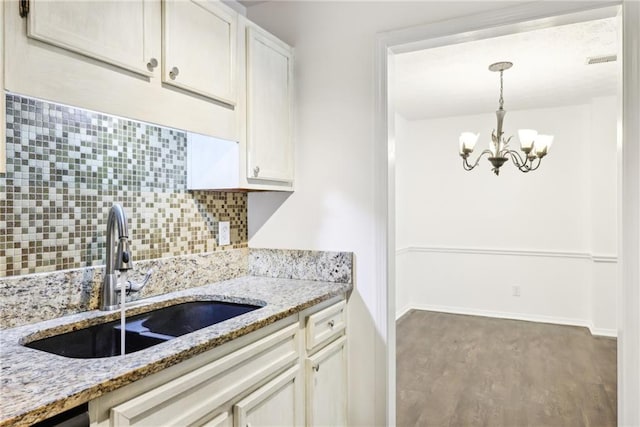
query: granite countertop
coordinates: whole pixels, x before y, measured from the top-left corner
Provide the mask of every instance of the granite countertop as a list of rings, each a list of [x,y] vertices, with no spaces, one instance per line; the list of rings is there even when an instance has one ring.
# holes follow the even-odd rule
[[[29,335],[29,341],[106,321],[119,319],[119,312],[89,311],[42,322],[0,331],[0,361],[1,375],[0,426],[17,425],[29,425],[86,402],[201,353],[335,296],[350,292],[352,284],[317,281],[245,276],[234,279],[145,299],[127,309],[130,315],[185,301],[210,299],[266,305],[261,308],[226,321],[125,356],[93,359],[72,359],[47,353],[19,345]]]

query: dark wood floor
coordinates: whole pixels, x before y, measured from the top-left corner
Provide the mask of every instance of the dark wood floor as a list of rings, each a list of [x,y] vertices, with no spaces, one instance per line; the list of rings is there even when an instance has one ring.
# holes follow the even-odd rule
[[[397,426],[404,426],[616,426],[616,339],[593,337],[586,328],[422,311],[411,311],[397,322]]]

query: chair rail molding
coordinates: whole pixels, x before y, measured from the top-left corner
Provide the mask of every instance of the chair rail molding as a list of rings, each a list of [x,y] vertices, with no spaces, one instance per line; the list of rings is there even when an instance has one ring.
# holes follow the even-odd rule
[[[482,255],[513,256],[555,258],[580,259],[589,260],[598,263],[614,263],[618,262],[618,256],[613,254],[594,254],[586,252],[563,251],[545,250],[502,249],[490,248],[464,247],[446,247],[424,246],[408,246],[396,250],[396,255],[398,256],[410,253],[434,253],[449,254]]]

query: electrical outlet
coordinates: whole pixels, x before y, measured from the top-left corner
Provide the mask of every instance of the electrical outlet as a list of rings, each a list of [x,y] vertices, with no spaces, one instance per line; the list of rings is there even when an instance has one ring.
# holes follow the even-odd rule
[[[512,296],[516,297],[520,297],[521,295],[521,287],[518,285],[514,285],[512,288]]]
[[[219,224],[218,231],[218,242],[219,246],[231,245],[230,244],[230,222],[228,221],[221,221],[217,224]]]

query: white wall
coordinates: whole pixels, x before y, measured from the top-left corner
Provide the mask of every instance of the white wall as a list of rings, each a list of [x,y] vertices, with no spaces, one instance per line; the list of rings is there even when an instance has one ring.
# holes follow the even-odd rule
[[[590,140],[591,155],[590,180],[591,232],[590,249],[595,258],[592,264],[591,301],[591,316],[592,332],[604,334],[608,331],[617,329],[617,288],[620,284],[619,264],[612,261],[611,256],[617,256],[619,240],[618,231],[618,182],[617,151],[611,147],[615,145],[610,136],[615,133],[617,124],[617,101],[614,96],[592,99],[590,121],[591,125]]]
[[[406,184],[400,185],[411,181],[411,168],[404,166],[396,169],[396,192],[395,196],[396,210],[396,248],[408,247],[408,239],[411,233],[409,227],[411,215],[411,208],[398,208],[410,206],[412,198],[416,197]],[[397,255],[396,260],[396,317],[400,317],[412,307],[411,292],[417,285],[414,280],[413,257]],[[396,162],[398,154],[405,165],[408,161],[410,135],[409,130],[410,122],[400,115],[395,114],[395,130],[396,142],[395,146]],[[402,254],[409,253],[405,250]]]
[[[615,97],[595,99],[591,104],[508,112],[505,121],[505,135],[514,135],[518,128],[532,128],[555,135],[554,145],[538,170],[528,174],[519,173],[510,163],[503,166],[499,176],[494,175],[485,159],[471,172],[464,171],[457,153],[457,138],[461,130],[481,131],[477,152],[488,146],[491,130],[495,125],[495,114],[487,114],[416,121],[399,120],[405,139],[396,139],[396,194],[398,266],[397,273],[398,316],[410,308],[418,308],[589,326],[596,333],[615,335],[615,285],[617,281],[615,258],[617,241],[616,178],[616,120]],[[514,286],[519,286],[520,296],[513,296]]]
[[[296,125],[296,191],[288,198],[272,194],[249,194],[250,245],[254,247],[269,247],[347,250],[356,253],[356,287],[349,301],[349,426],[385,425],[385,359],[377,360],[376,350],[385,335],[378,331],[374,319],[379,306],[385,302],[376,301],[374,236],[376,223],[374,203],[374,47],[375,33],[508,7],[515,2],[352,2],[291,1],[262,3],[248,8],[248,17],[295,47]]]
[[[579,251],[586,247],[590,233],[585,233],[587,221],[584,214],[588,204],[588,166],[589,107],[583,106],[508,112],[505,119],[505,135],[513,135],[520,127],[532,128],[555,135],[555,142],[538,171],[526,174],[517,171],[510,163],[503,166],[498,177],[494,175],[486,158],[471,172],[464,171],[458,153],[458,136],[462,130],[475,130],[481,132],[476,151],[488,148],[491,130],[495,127],[496,121],[494,113],[409,122],[409,137],[405,144],[397,140],[397,195],[409,192],[408,205],[397,205],[397,211],[409,210],[406,224],[398,223],[397,248],[417,245],[513,249]]]
[[[249,223],[256,224],[250,244],[265,246],[351,249],[356,252],[356,288],[349,304],[350,335],[354,339],[349,342],[350,390],[349,425],[383,425],[385,421],[384,382],[385,372],[375,371],[373,345],[379,335],[370,314],[376,311],[375,288],[372,282],[375,270],[375,261],[370,246],[374,229],[373,139],[374,119],[373,103],[375,90],[373,64],[375,33],[410,26],[437,22],[513,6],[516,2],[312,2],[264,2],[248,9],[249,17],[296,47],[297,54],[295,71],[298,103],[296,172],[297,192],[287,199],[273,195],[250,195]],[[639,268],[637,258],[640,237],[637,214],[639,209],[637,164],[640,157],[638,147],[638,59],[639,55],[637,22],[640,16],[640,4],[625,0],[625,48],[626,109],[625,188],[625,259],[625,316],[623,322],[625,334],[620,354],[621,378],[620,412],[622,425],[637,425],[640,413],[636,403],[640,394],[640,365],[638,308],[640,301],[638,286]],[[331,209],[324,209],[327,198],[336,193],[363,206],[356,210],[353,202]],[[250,210],[263,203],[272,206],[255,215]]]

